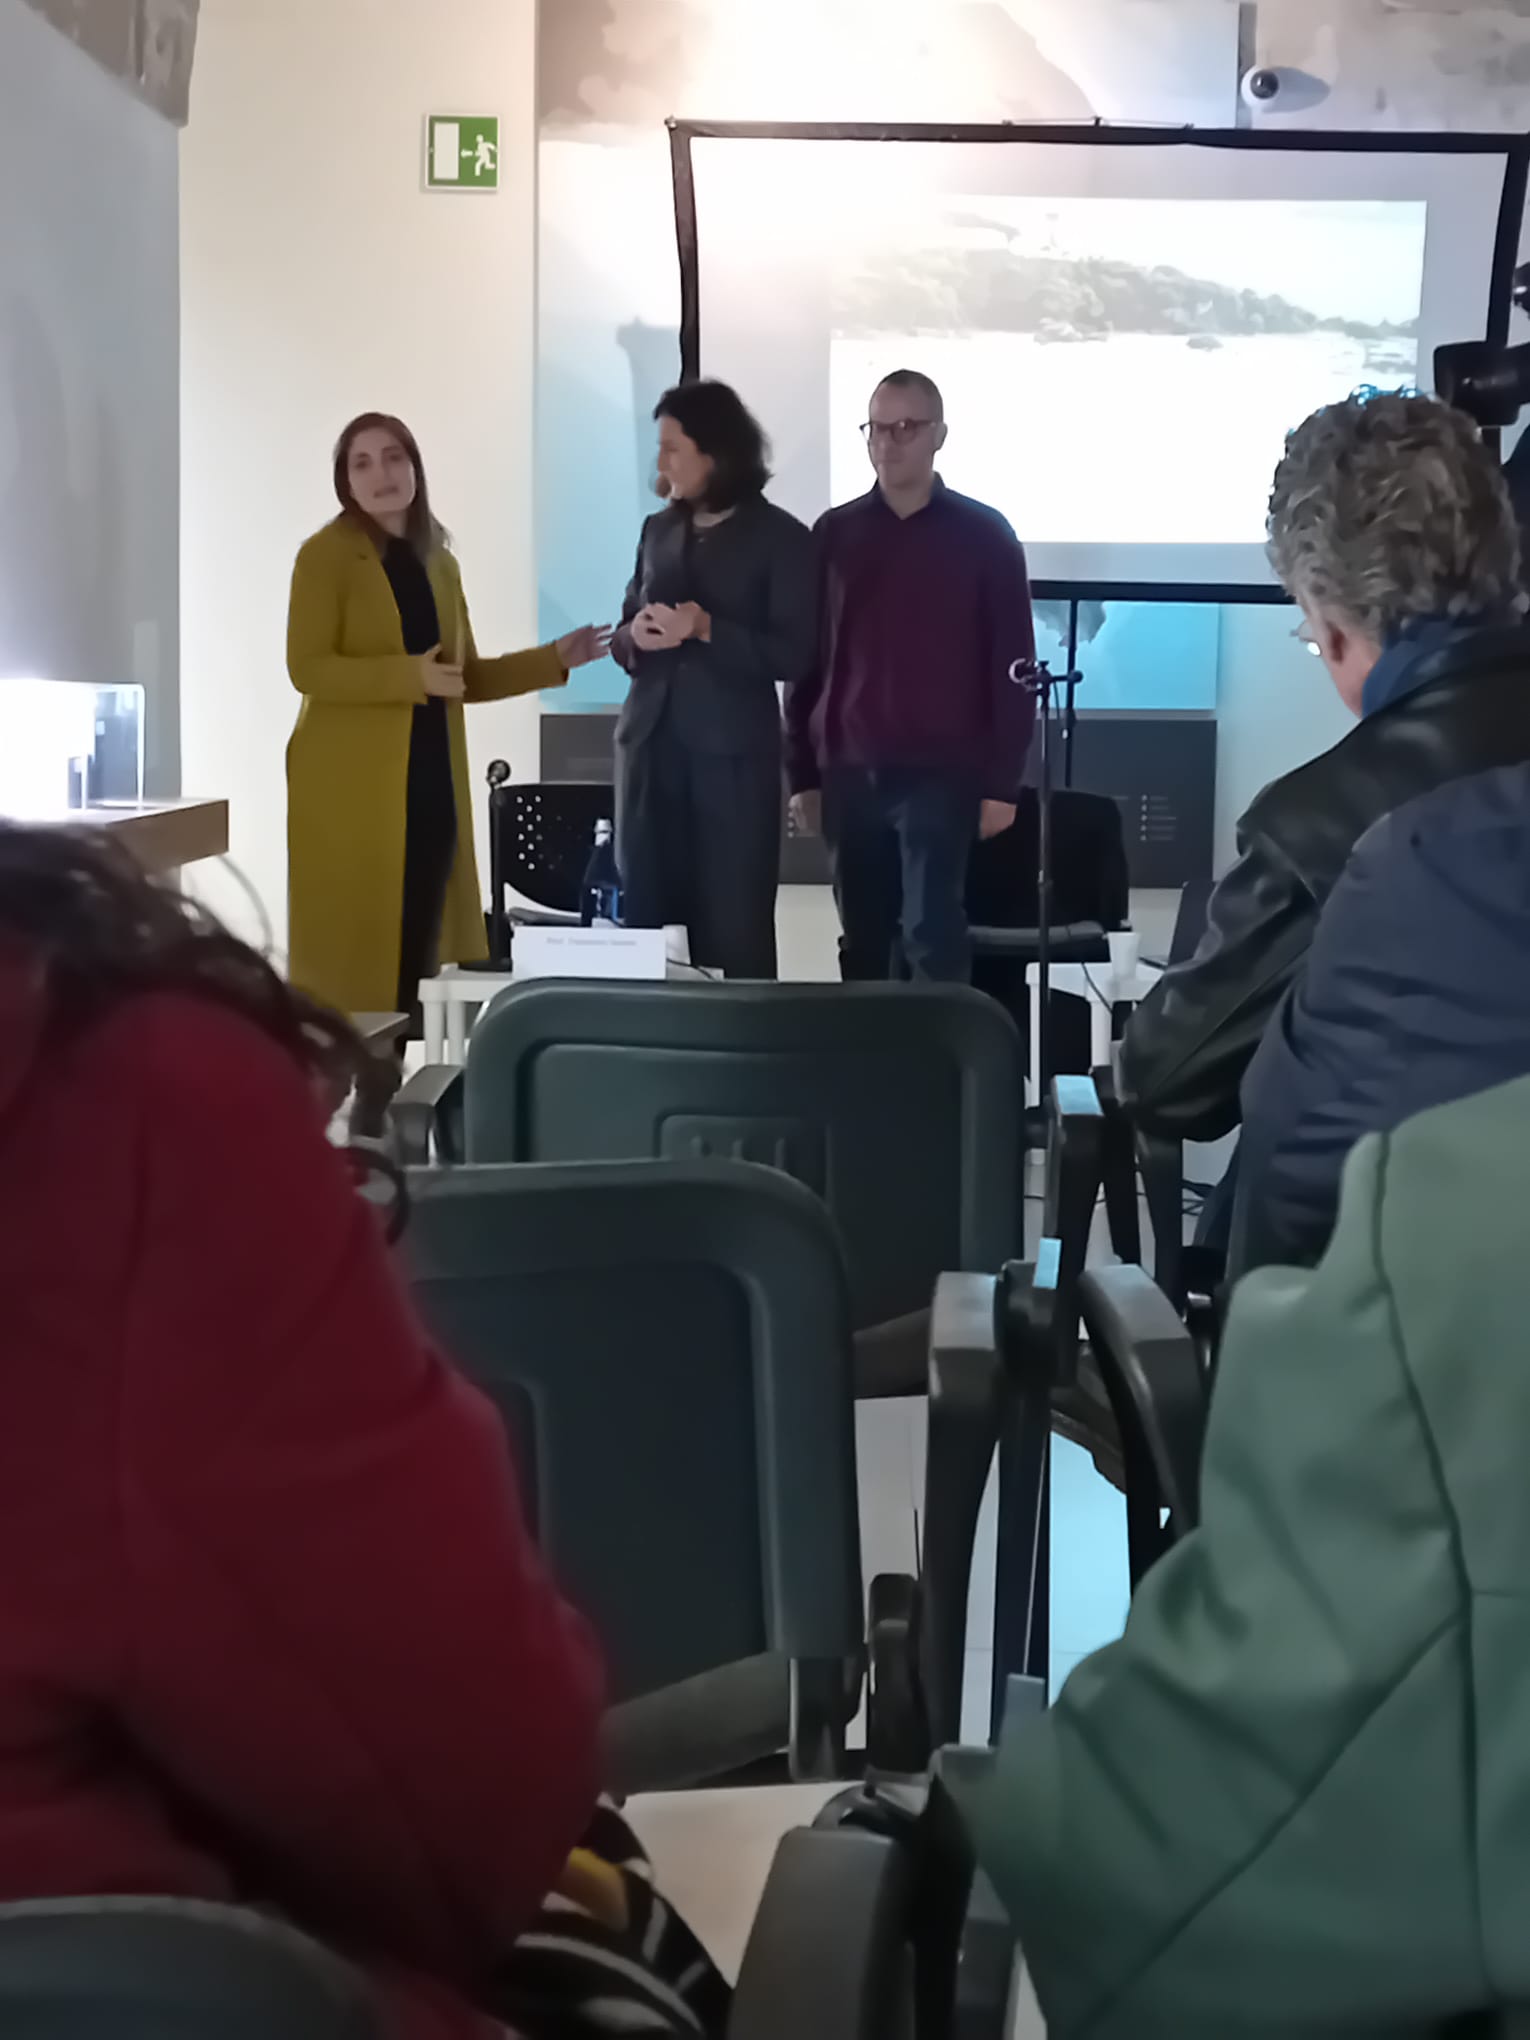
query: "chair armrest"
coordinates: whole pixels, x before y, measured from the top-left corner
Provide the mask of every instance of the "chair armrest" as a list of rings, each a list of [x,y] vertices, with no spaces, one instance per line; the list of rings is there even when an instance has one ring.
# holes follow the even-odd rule
[[[1065,1075],[1054,1078],[1049,1092],[1045,1184],[1042,1226],[1044,1235],[1059,1242],[1060,1262],[1057,1274],[1061,1376],[1065,1378],[1076,1356],[1078,1289],[1086,1263],[1096,1210],[1105,1178],[1107,1126],[1105,1111],[1094,1080],[1087,1076]]]
[[[433,1065],[419,1070],[402,1085],[392,1100],[388,1114],[396,1157],[405,1168],[428,1167],[432,1161],[459,1162],[462,1158],[451,1124],[460,1108],[460,1092],[465,1073],[461,1066]]]
[[[1200,1465],[1207,1410],[1206,1386],[1194,1341],[1169,1299],[1141,1268],[1125,1265],[1086,1273],[1081,1294],[1085,1330],[1120,1429],[1127,1463],[1128,1493],[1153,1491],[1144,1508],[1166,1508],[1170,1514],[1170,1542],[1198,1523]]]
[[[579,927],[583,924],[581,914],[547,909],[513,907],[506,910],[506,919],[512,931],[518,927],[547,928]]]
[[[899,1958],[910,1940],[917,1875],[912,1850],[895,1839],[852,1829],[801,1829],[788,1834],[780,1845],[745,1954],[727,2032],[730,2040],[881,2040],[910,2028],[910,1966]]]
[[[870,1672],[866,1719],[867,1774],[887,1779],[920,1776],[927,1768],[933,1748],[921,1675],[919,1651],[921,1616],[919,1583],[910,1576],[886,1574],[873,1579],[868,1600],[867,1647]]]
[[[1109,948],[1103,924],[1078,921],[1049,930],[1049,956],[1052,963],[1081,963],[1109,961]],[[976,954],[1018,958],[1031,962],[1039,961],[1040,932],[1036,927],[1016,928],[976,925],[969,930],[973,947]]]
[[[1135,1218],[1125,1215],[1123,1181],[1128,1175],[1139,1177],[1154,1237],[1154,1280],[1180,1311],[1186,1302],[1183,1144],[1176,1139],[1145,1133],[1136,1123],[1121,1079],[1120,1044],[1114,1045],[1110,1067],[1095,1071],[1095,1082],[1105,1108],[1109,1128],[1106,1159],[1107,1185],[1121,1220],[1135,1234]],[[1140,1241],[1114,1237],[1122,1227],[1119,1221],[1112,1226],[1114,1244],[1122,1260],[1140,1259]]]
[[[1180,1311],[1186,1302],[1184,1229],[1185,1225],[1183,1144],[1178,1140],[1145,1133],[1139,1128],[1133,1128],[1136,1158],[1154,1237],[1154,1276],[1158,1285]]]
[[[995,1331],[995,1278],[972,1274],[944,1274],[937,1283],[932,1314],[928,1382],[928,1421],[918,1636],[920,1678],[932,1746],[955,1741],[960,1733],[970,1582],[978,1521],[999,1432],[1004,1367]]]

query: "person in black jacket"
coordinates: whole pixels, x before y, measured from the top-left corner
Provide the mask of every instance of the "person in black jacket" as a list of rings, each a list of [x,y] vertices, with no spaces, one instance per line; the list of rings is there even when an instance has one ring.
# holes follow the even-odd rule
[[[629,926],[687,925],[692,961],[735,978],[774,978],[777,970],[775,916],[784,799],[779,688],[793,684],[813,663],[817,632],[816,568],[812,538],[805,526],[764,498],[769,475],[765,435],[734,391],[719,382],[695,382],[667,392],[658,405],[660,489],[669,506],[646,522],[612,653],[633,679],[617,729],[617,852]]]
[[[1364,1135],[1389,1133],[1421,1112],[1530,1075],[1530,765],[1520,764],[1452,781],[1395,810],[1365,836],[1324,908],[1304,972],[1264,1036],[1242,1087],[1243,1125],[1228,1277],[1270,1264],[1317,1266],[1337,1222],[1343,1168]]]
[[[1239,858],[1212,895],[1206,932],[1192,960],[1171,970],[1132,1017],[1122,1049],[1122,1092],[1140,1124],[1161,1135],[1201,1141],[1219,1138],[1238,1125],[1240,1085],[1271,1019],[1302,972],[1322,907],[1364,833],[1393,809],[1443,783],[1498,766],[1530,762],[1530,635],[1523,629],[1519,536],[1501,469],[1467,416],[1423,395],[1360,394],[1316,413],[1292,434],[1275,480],[1270,513],[1271,553],[1280,578],[1303,612],[1305,634],[1360,723],[1342,742],[1261,792],[1238,826]]]

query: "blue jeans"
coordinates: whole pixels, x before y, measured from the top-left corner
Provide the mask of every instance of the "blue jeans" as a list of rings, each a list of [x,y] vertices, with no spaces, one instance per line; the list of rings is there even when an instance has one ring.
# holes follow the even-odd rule
[[[920,981],[970,982],[972,955],[965,901],[968,864],[977,833],[981,802],[975,782],[962,775],[905,768],[876,769],[832,767],[823,775],[823,827],[832,862],[835,893],[843,931],[840,946],[841,975],[846,981],[881,980],[906,974]]]

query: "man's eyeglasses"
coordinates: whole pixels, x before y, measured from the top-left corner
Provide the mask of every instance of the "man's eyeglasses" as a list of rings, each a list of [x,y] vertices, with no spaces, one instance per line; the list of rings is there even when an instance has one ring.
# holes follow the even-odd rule
[[[1321,645],[1308,634],[1306,624],[1295,627],[1291,634],[1294,640],[1313,656],[1322,657]]]
[[[869,421],[861,425],[860,431],[868,446],[886,438],[900,446],[911,443],[920,432],[931,429],[937,421],[924,419],[903,419],[892,422]]]

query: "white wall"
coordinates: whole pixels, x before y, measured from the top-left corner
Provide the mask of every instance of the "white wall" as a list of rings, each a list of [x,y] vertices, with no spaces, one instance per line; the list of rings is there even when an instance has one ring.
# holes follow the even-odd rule
[[[177,649],[177,142],[174,128],[19,0],[0,0],[0,680],[7,674],[145,686],[148,712],[147,763],[152,791],[174,792],[178,780]]]
[[[1258,793],[1271,782],[1341,740],[1354,726],[1322,664],[1292,638],[1299,619],[1293,608],[1252,606],[1224,608],[1218,692],[1218,764],[1216,817],[1216,861],[1219,872],[1233,859],[1237,822]]]
[[[289,573],[298,544],[336,511],[329,475],[331,445],[348,417],[366,408],[388,409],[408,419],[421,440],[436,506],[455,536],[481,648],[506,651],[532,641],[535,615],[531,488],[534,318],[534,0],[203,0],[189,125],[182,138],[183,408],[183,739],[186,788],[230,798],[233,859],[260,897],[279,948],[285,940],[285,747],[299,703],[285,675],[284,640]],[[498,113],[504,150],[498,195],[427,195],[421,190],[423,120],[430,113]],[[470,710],[476,820],[483,829],[482,767],[492,755],[508,755],[518,774],[537,775],[535,703]],[[229,885],[213,879],[215,901],[246,934],[253,929]]]

